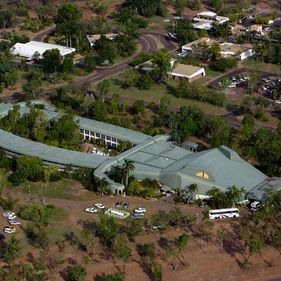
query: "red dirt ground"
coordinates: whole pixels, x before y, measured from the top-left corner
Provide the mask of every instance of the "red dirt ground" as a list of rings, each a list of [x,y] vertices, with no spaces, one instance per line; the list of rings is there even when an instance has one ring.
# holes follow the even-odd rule
[[[180,281],[194,280],[201,281],[219,281],[223,280],[227,281],[254,280],[267,276],[281,273],[281,264],[280,253],[271,248],[265,248],[262,253],[256,255],[251,258],[252,265],[249,270],[244,271],[239,267],[238,262],[243,260],[241,254],[230,254],[230,250],[222,250],[218,241],[214,238],[212,242],[206,242],[199,238],[190,238],[186,252],[184,254],[184,262],[186,266],[179,266],[177,271],[174,271],[172,264],[165,258],[165,252],[162,247],[163,241],[172,241],[176,236],[180,235],[183,231],[175,229],[161,234],[159,232],[149,233],[145,233],[137,237],[134,243],[131,243],[132,249],[132,256],[126,264],[126,281],[145,281],[150,280],[147,274],[140,265],[140,259],[136,249],[136,244],[142,244],[153,241],[156,244],[157,260],[162,266],[164,281],[169,281],[173,280]],[[155,201],[146,200],[134,197],[117,198],[112,196],[110,197],[101,197],[94,201],[74,201],[44,198],[44,204],[53,204],[66,208],[69,212],[69,217],[62,223],[66,227],[71,226],[77,229],[77,231],[82,230],[80,222],[85,219],[96,220],[97,215],[86,214],[83,210],[86,206],[91,206],[96,202],[100,202],[104,204],[108,207],[112,206],[116,201],[126,201],[130,203],[130,209],[138,207],[147,207],[147,217],[155,213],[159,210],[167,211],[176,205],[174,203],[164,202],[163,199]],[[115,272],[123,266],[123,264],[115,260],[110,256],[106,256],[100,246],[97,246],[97,262],[87,265],[87,281],[101,280],[97,278],[106,274]],[[63,253],[59,253],[56,246],[52,246],[47,255],[52,257],[56,256],[60,256],[67,260],[64,264],[64,268],[71,265],[71,261],[74,259],[81,263],[85,253],[68,245]],[[194,214],[199,213],[199,222],[202,209],[185,205],[178,205],[185,214]],[[220,221],[214,223],[213,232],[221,225],[229,229],[230,225],[230,221]],[[12,195],[20,199],[20,204],[26,203],[28,196],[21,193],[17,193]],[[30,246],[27,246],[29,252],[36,256],[38,255],[38,251]],[[18,229],[18,239],[24,238],[23,230]],[[0,222],[1,227],[7,225],[1,215]],[[55,272],[55,280],[63,280],[59,274]],[[20,258],[23,262],[28,260],[26,254]],[[38,198],[33,201],[43,202]]]

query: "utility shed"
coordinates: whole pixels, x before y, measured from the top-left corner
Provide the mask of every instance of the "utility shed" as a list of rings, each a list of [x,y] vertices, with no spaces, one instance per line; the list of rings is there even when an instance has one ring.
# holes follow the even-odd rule
[[[190,65],[181,64],[177,64],[174,69],[170,72],[169,73],[170,76],[175,79],[188,79],[188,81],[193,81],[202,77],[206,75],[205,70],[204,68]]]
[[[16,56],[24,57],[28,60],[33,60],[35,56],[34,54],[38,54],[39,58],[42,58],[43,53],[48,50],[54,49],[58,49],[60,51],[60,55],[63,56],[76,52],[76,49],[60,45],[34,41],[31,41],[27,43],[17,43],[10,49],[10,53]]]

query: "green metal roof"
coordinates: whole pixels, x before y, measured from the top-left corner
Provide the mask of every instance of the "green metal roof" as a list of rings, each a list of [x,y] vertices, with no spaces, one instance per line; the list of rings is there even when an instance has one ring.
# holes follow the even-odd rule
[[[118,139],[124,141],[128,141],[134,144],[138,144],[142,142],[151,137],[147,135],[140,132],[102,122],[81,117],[77,116],[74,116],[74,119],[79,121],[79,125],[81,129],[87,130],[98,133]],[[49,104],[44,101],[39,100],[35,100],[30,103],[37,104],[42,104],[46,107],[42,110],[48,119],[57,119],[58,117],[63,115],[63,113],[58,111],[55,107],[51,107]],[[13,104],[0,104],[0,116],[4,116],[10,110],[13,108]],[[21,114],[28,114],[30,109],[24,102],[22,102],[17,104],[20,105],[20,110]]]
[[[45,161],[51,162],[55,164],[62,165],[70,165],[78,167],[95,168],[110,157],[94,154],[89,154],[81,152],[68,150],[65,149],[47,145],[29,140],[15,135],[5,131],[0,130],[0,146],[4,149],[16,154],[39,157]]]
[[[270,178],[239,157],[237,153],[228,147],[222,146],[218,148],[209,149],[201,152],[192,152],[172,144],[169,140],[169,136],[162,135],[153,137],[124,128],[80,117],[76,117],[79,121],[81,128],[123,140],[127,140],[137,145],[136,146],[114,157],[110,157],[83,153],[50,146],[25,139],[4,131],[0,129],[0,146],[5,149],[13,153],[39,157],[46,161],[62,165],[71,165],[79,167],[96,168],[95,175],[107,179],[111,186],[112,191],[119,190],[123,190],[124,186],[111,180],[107,177],[106,172],[110,170],[112,166],[122,165],[125,159],[133,160],[135,166],[134,175],[138,178],[142,179],[146,178],[157,179],[162,183],[174,188],[178,187],[182,188],[193,183],[198,183],[199,194],[204,194],[214,186],[218,187],[224,191],[231,186],[244,187],[252,197],[263,198],[266,188],[281,189],[281,178]],[[45,101],[33,101],[33,103],[43,103],[45,106],[44,112],[49,119],[57,118],[61,114],[56,109],[51,107]],[[12,104],[0,104],[0,117],[5,115],[12,108]],[[29,107],[24,103],[19,103],[21,107],[21,114],[29,113]],[[196,176],[196,172],[202,172],[208,173],[209,179],[206,179]]]

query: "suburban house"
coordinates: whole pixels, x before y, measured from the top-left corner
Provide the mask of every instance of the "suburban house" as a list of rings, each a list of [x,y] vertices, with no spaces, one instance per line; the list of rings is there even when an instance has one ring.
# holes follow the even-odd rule
[[[63,56],[77,52],[75,48],[68,47],[60,45],[34,41],[31,41],[27,43],[17,43],[10,49],[10,53],[16,56],[24,57],[28,60],[33,60],[35,57],[42,58],[43,53],[48,50],[54,49],[58,49],[60,53],[61,56]]]
[[[170,62],[172,69],[168,74],[170,77],[176,80],[183,79],[188,79],[188,81],[193,81],[202,77],[206,75],[204,67],[200,67],[189,65],[177,63],[175,59],[171,59]],[[145,72],[148,72],[153,70],[153,65],[151,60],[146,62],[145,62],[135,67],[135,68]]]
[[[203,67],[194,66],[190,65],[180,64],[176,64],[174,68],[170,73],[169,71],[169,76],[176,80],[183,79],[188,79],[190,82],[198,79],[201,78],[206,75],[205,70]]]
[[[199,13],[193,18],[194,23],[193,26],[195,29],[207,30],[208,31],[212,29],[214,23],[221,24],[223,24],[229,21],[229,19],[228,17],[218,16],[216,13],[208,11],[203,12]]]
[[[116,33],[109,33],[107,34],[101,34],[91,35],[87,35],[87,38],[91,47],[94,46],[96,41],[100,39],[102,35],[106,37],[104,38],[110,39],[108,40],[112,40],[117,36],[119,35]]]
[[[258,35],[263,36],[264,34],[263,26],[261,25],[254,24],[247,27],[243,25],[239,24],[237,24],[231,27],[231,33],[235,35],[244,35],[248,32],[256,33]]]
[[[202,44],[207,44],[209,46],[219,43],[215,40],[207,37],[202,37],[192,42],[186,44],[182,46],[182,51],[183,53],[187,52],[191,52],[195,51],[197,45]]]
[[[219,44],[220,49],[220,53],[222,57],[235,57],[239,59],[239,60],[243,60],[249,57],[253,56],[254,52],[253,50],[253,46],[250,44],[242,44],[228,43],[226,42],[220,43],[213,39],[205,37],[203,37],[196,40],[194,41],[189,43],[182,46],[182,52],[191,52],[196,53],[196,49],[198,45],[203,44],[207,44],[205,45],[211,46],[214,44]]]
[[[250,44],[240,44],[228,43],[224,42],[226,43],[222,43],[219,45],[221,50],[220,51],[222,57],[235,57],[241,60],[243,60],[254,55],[254,53],[253,46]]]
[[[251,25],[247,30],[248,32],[252,32],[257,34],[258,35],[263,36],[264,34],[263,30],[263,26],[262,25],[254,24],[255,25]]]

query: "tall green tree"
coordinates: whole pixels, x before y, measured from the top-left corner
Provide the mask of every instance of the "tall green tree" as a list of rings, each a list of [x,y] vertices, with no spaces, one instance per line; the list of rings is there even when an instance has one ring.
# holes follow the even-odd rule
[[[61,63],[62,59],[61,58],[60,51],[57,49],[50,49],[52,50],[48,50],[43,53],[42,63],[43,67],[43,71],[48,74],[60,71]]]
[[[73,116],[69,114],[66,114],[62,116],[55,122],[53,132],[55,136],[53,137],[57,138],[60,144],[75,145],[79,144],[80,138],[80,133],[79,122],[74,120]]]
[[[72,47],[79,46],[80,41],[82,36],[82,32],[83,32],[81,23],[82,15],[81,11],[80,10],[76,4],[70,3],[66,3],[59,7],[56,18],[55,17],[56,28],[56,32],[61,35],[65,36],[67,45],[68,46]]]
[[[97,87],[97,91],[99,95],[99,96],[102,100],[104,102],[106,97],[108,96],[110,89],[111,84],[109,80],[107,79],[104,80],[98,83]]]
[[[171,71],[172,66],[171,68],[170,58],[168,53],[166,49],[160,49],[154,54],[152,59],[153,69],[154,80],[158,83],[159,83],[165,80],[168,75],[168,72]]]
[[[131,249],[130,244],[128,238],[124,235],[117,235],[113,242],[112,249],[114,256],[121,259],[126,262],[131,255]]]
[[[217,117],[217,118],[212,119],[210,123],[209,136],[209,142],[213,147],[217,147],[221,145],[229,145],[230,137],[230,127],[227,121]]]
[[[129,160],[125,159],[123,164],[122,166],[123,182],[126,188],[127,186],[128,188],[128,180],[131,173],[133,173],[133,172],[135,168],[134,162],[131,160]]]
[[[99,236],[104,245],[111,247],[114,240],[117,235],[119,230],[119,226],[118,223],[115,218],[106,216],[107,215],[103,215],[100,217],[100,221],[98,225],[98,230]]]
[[[138,14],[139,14],[146,17],[150,17],[154,15],[158,15],[163,16],[163,15],[165,11],[164,6],[161,0],[141,0],[137,1],[131,0],[126,0],[123,5],[124,7],[128,7],[129,9],[136,10]]]

